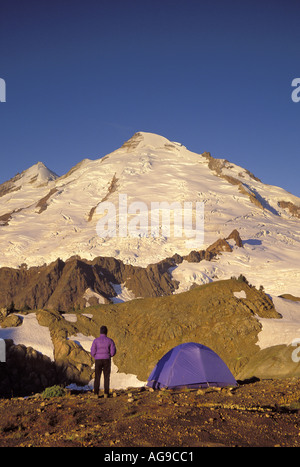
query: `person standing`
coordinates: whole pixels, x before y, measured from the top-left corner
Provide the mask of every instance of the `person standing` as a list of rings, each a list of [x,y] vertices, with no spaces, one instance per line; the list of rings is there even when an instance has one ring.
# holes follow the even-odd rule
[[[104,375],[104,396],[105,398],[109,397],[110,374],[111,372],[111,359],[116,353],[116,347],[114,341],[110,338],[106,336],[108,331],[106,326],[101,326],[100,331],[100,336],[93,341],[91,348],[91,354],[95,361],[95,371],[94,390],[94,394],[99,396],[100,382],[102,371]]]

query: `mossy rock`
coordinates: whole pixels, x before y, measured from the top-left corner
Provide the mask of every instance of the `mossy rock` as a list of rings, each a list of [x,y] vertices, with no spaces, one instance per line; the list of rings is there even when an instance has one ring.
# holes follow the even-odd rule
[[[5,317],[1,323],[1,327],[3,328],[14,327],[20,326],[22,324],[22,320],[18,315],[12,314],[10,316],[9,314],[6,318]]]

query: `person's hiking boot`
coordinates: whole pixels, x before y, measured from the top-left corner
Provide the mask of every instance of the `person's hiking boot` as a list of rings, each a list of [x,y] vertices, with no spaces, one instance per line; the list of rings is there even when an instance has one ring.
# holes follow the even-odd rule
[[[105,400],[107,398],[109,398],[109,394],[106,394],[105,392],[104,396]]]

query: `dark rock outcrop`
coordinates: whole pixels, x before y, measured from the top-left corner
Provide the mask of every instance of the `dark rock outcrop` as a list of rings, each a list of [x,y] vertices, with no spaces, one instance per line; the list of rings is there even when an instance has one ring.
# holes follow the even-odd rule
[[[93,360],[90,354],[74,341],[67,338],[75,335],[80,332],[86,335],[91,335],[92,329],[85,324],[90,322],[89,318],[79,315],[78,325],[68,322],[58,311],[52,311],[38,310],[36,314],[37,319],[40,325],[48,327],[50,332],[51,337],[54,348],[54,356],[55,362],[60,378],[60,382],[69,382],[76,383],[80,385],[86,385],[92,378],[92,372],[91,368],[93,364]],[[93,332],[96,333],[95,327]]]
[[[225,239],[219,239],[205,250],[190,252],[187,256],[174,255],[155,264],[151,264],[144,268],[123,263],[122,261],[111,257],[98,257],[90,261],[75,256],[65,261],[59,259],[47,265],[28,268],[23,264],[19,269],[6,267],[0,268],[0,307],[7,307],[13,301],[17,310],[44,309],[63,311],[67,311],[86,307],[87,300],[84,296],[87,289],[91,290],[102,297],[105,302],[109,303],[111,298],[117,296],[114,285],[124,285],[138,298],[162,296],[172,294],[178,287],[178,283],[173,279],[170,271],[184,260],[191,262],[199,262],[203,260],[210,260],[225,251],[231,252],[232,248]],[[238,232],[234,230],[227,239],[233,238],[238,246],[243,246]]]
[[[243,243],[239,233],[235,228],[231,233],[226,239],[227,240],[233,239],[235,242],[237,247],[243,247]]]
[[[231,247],[225,239],[219,239],[210,246],[208,247],[207,251],[208,251],[216,255],[223,252],[232,252],[232,248]]]
[[[286,209],[288,210],[291,215],[297,218],[300,218],[300,207],[296,205],[289,201],[279,201],[278,204],[281,208]]]

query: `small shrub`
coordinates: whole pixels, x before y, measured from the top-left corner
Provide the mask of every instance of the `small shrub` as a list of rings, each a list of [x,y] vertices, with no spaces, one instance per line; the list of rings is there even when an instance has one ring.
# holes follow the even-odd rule
[[[244,275],[240,274],[237,280],[239,281],[237,282],[246,282],[244,283],[248,284],[248,281]]]
[[[42,396],[43,398],[62,397],[66,395],[67,391],[63,388],[57,385],[53,385],[55,386],[48,387],[43,391]]]

